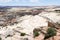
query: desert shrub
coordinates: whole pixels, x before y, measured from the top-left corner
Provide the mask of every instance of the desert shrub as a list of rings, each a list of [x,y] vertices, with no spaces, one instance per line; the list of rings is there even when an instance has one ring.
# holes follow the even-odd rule
[[[1,36],[0,39],[1,40],[2,40]]]
[[[39,36],[39,33],[37,32],[32,33],[34,34],[34,38],[35,37]]]
[[[40,36],[39,35],[39,29],[37,28],[38,29],[34,29],[33,32],[34,37]]]
[[[60,10],[55,10],[55,12],[60,13]]]
[[[41,30],[39,28],[35,28],[33,31],[33,32],[37,32],[35,31],[39,32]]]
[[[10,35],[7,35],[5,38],[14,36],[12,35],[8,34]]]
[[[25,36],[27,34],[25,33],[21,33],[21,36]]]
[[[43,39],[47,39],[56,35],[57,31],[53,28],[48,28],[46,35],[45,33],[45,38]]]
[[[7,35],[7,37],[10,37],[12,35]]]

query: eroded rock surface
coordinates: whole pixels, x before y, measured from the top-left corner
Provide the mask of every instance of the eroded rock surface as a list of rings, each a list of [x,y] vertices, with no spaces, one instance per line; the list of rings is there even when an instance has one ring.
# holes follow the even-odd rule
[[[56,23],[56,22],[59,22],[60,19],[60,16],[59,13],[57,14],[57,13],[53,13],[53,12],[52,13],[48,13],[46,12],[46,13],[40,13],[39,15],[35,15],[34,17],[33,15],[24,15],[24,16],[17,16],[15,15],[13,18],[11,18],[11,20],[8,20],[6,19],[6,20],[5,19],[2,19],[2,20],[5,20],[5,22],[6,24],[9,24],[5,26],[0,26],[0,36],[2,38],[2,40],[43,40],[44,37],[44,34],[41,33],[38,37],[35,38],[33,37],[33,31],[35,28],[43,28],[44,30],[43,31],[46,30],[48,28],[48,19],[47,19],[41,16],[43,16],[50,18],[52,20]],[[21,33],[26,33],[26,35],[25,36],[22,36],[20,35]],[[13,15],[11,16],[12,17]],[[57,38],[57,35],[56,38]],[[58,15],[59,15],[59,16]],[[6,20],[7,20],[7,21]],[[7,23],[6,22],[7,22]],[[60,34],[59,34],[60,35]]]

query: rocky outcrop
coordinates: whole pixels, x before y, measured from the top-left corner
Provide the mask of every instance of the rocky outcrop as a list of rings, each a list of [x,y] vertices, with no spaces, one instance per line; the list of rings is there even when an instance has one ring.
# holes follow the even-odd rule
[[[2,26],[0,26],[0,36],[2,38],[2,40],[43,40],[45,35],[43,34],[46,33],[46,31],[50,27],[56,26],[52,24],[51,22],[48,22],[48,20],[50,21],[52,20],[54,23],[58,22],[59,23],[59,20],[60,20],[60,15],[58,16],[58,14],[57,13],[48,13],[48,12],[44,13],[44,12],[38,14],[32,14],[30,12],[23,12],[21,13],[21,12],[16,12],[16,13],[13,13],[13,12],[11,13],[11,12],[9,13],[7,12],[6,14],[4,14],[5,15],[0,18],[0,25],[2,25]],[[33,31],[35,28],[39,28],[40,29],[40,35],[35,38],[33,37]],[[56,40],[59,38],[58,35],[60,35],[60,33],[57,32],[57,35],[53,38]],[[25,33],[26,35],[25,36],[21,36],[21,33]],[[52,38],[49,39],[52,40]],[[4,24],[5,26],[3,26]],[[57,39],[55,39],[56,37]],[[47,40],[49,40],[48,38]],[[48,17],[46,18],[46,17]],[[50,19],[52,19],[50,20]],[[42,31],[44,31],[42,32]],[[10,13],[11,13],[11,14]],[[13,14],[12,14],[13,13]],[[49,18],[49,19],[48,18]],[[56,29],[57,30],[57,29]]]

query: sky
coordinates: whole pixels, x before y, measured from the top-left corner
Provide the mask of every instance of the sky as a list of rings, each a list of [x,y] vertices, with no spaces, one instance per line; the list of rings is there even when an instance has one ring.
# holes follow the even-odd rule
[[[60,0],[0,0],[0,6],[41,6],[54,5],[60,5]]]

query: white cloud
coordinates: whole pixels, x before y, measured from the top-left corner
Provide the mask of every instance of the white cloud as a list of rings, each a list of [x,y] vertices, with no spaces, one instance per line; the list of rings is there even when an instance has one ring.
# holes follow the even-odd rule
[[[30,2],[39,2],[39,0],[30,0]]]
[[[13,0],[0,0],[1,3],[11,2]]]

